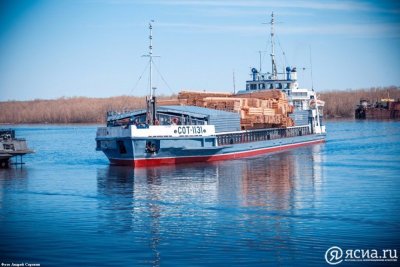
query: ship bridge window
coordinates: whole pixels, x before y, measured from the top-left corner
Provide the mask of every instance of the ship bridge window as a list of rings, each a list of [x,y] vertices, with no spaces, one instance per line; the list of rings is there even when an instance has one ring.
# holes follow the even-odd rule
[[[293,96],[300,97],[307,97],[307,92],[296,92],[298,93],[293,93]]]
[[[259,85],[259,89],[265,89],[265,84],[264,83],[260,83]]]
[[[273,84],[269,84],[269,89],[274,89],[274,88]]]
[[[250,84],[250,89],[252,90],[256,90],[257,88],[257,84]]]
[[[275,88],[278,89],[282,89],[282,84],[281,83],[277,83],[276,85],[275,83]]]
[[[291,87],[291,83],[286,83],[285,89],[290,89]]]

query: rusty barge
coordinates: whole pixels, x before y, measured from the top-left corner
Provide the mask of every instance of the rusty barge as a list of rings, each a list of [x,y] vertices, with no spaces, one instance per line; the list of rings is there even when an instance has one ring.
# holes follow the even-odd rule
[[[373,104],[371,104],[369,100],[363,99],[360,100],[360,104],[356,106],[355,113],[355,118],[358,119],[400,119],[400,100],[395,101],[394,99],[389,98],[385,98],[378,101]]]

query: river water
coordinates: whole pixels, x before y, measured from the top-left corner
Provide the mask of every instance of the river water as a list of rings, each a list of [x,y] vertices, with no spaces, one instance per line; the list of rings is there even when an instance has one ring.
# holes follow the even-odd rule
[[[196,164],[140,169],[110,166],[102,152],[95,152],[95,125],[76,126],[24,125],[15,127],[18,137],[25,137],[36,153],[25,157],[23,167],[13,166],[7,170],[0,170],[0,263],[36,263],[42,266],[200,266],[208,265],[221,266],[326,266],[325,253],[330,247],[337,246],[343,249],[400,249],[400,122],[360,121],[327,122],[328,135],[326,143],[251,158],[205,164]],[[374,264],[384,264],[395,266],[395,262],[344,262],[340,265],[355,266]]]

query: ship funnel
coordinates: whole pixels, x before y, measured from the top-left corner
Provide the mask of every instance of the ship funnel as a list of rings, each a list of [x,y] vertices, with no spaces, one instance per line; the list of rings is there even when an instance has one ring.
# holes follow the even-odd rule
[[[288,65],[286,68],[286,72],[287,80],[291,80],[291,69]]]
[[[252,68],[251,72],[252,72],[253,81],[256,81],[256,78],[258,71],[256,68]]]
[[[297,80],[297,71],[295,67],[293,69],[292,67],[291,74],[291,79],[293,80]]]

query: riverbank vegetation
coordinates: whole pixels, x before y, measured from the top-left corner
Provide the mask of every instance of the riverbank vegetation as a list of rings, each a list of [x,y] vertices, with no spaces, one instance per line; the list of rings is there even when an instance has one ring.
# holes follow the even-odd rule
[[[112,110],[122,111],[145,107],[145,97],[118,96],[120,97],[102,98],[92,98],[82,97],[62,98],[51,100],[13,101],[0,102],[0,123],[10,123],[14,124],[31,123],[104,123],[106,112]],[[353,118],[355,106],[358,104],[360,99],[366,99],[374,102],[383,98],[389,98],[400,99],[400,87],[391,87],[338,91],[328,91],[319,93],[319,98],[325,101],[324,114],[326,118]],[[163,96],[159,98],[163,100],[175,98],[177,96]]]
[[[131,109],[142,108],[145,104],[145,97],[138,97],[118,96],[120,97],[102,98],[89,98],[83,97],[61,98],[53,100],[14,101],[0,102],[0,123],[14,123],[18,124],[25,123],[101,123],[105,121],[106,112],[110,110],[117,110],[121,111]]]

